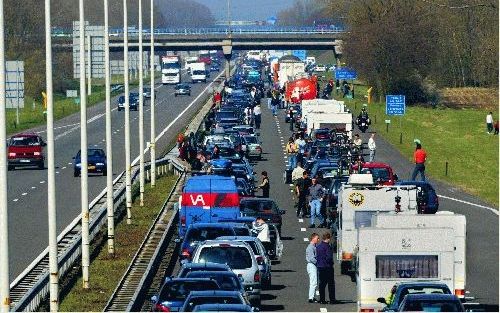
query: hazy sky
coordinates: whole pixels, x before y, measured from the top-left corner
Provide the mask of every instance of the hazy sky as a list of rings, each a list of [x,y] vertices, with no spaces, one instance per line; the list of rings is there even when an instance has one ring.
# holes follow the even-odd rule
[[[283,9],[292,6],[295,0],[230,0],[232,17],[233,20],[266,20],[268,17],[277,15],[277,13]],[[226,19],[227,15],[227,0],[194,0],[209,7],[216,19]]]

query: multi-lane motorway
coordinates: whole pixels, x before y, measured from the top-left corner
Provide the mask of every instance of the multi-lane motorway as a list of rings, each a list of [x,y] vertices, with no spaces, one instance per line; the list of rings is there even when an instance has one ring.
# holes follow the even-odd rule
[[[36,256],[42,252],[48,244],[47,191],[47,171],[34,169],[18,169],[8,173],[9,234],[10,280],[12,280],[26,268]],[[80,177],[73,177],[73,159],[80,147],[80,139],[79,114],[75,114],[55,122],[57,224],[58,233],[80,214]],[[187,123],[194,113],[197,112],[206,99],[210,87],[215,85],[211,83],[220,73],[212,73],[210,81],[206,84],[193,84],[191,97],[174,97],[174,87],[157,84],[156,91],[156,119],[157,134],[159,134],[176,118],[175,122],[157,142],[157,155]],[[117,96],[112,99],[113,161],[113,175],[115,176],[123,171],[125,167],[124,130],[124,111],[117,111]],[[88,145],[105,148],[105,103],[100,103],[88,109]],[[131,157],[133,161],[139,154],[138,112],[131,111]],[[106,178],[101,176],[89,176],[89,202],[97,196],[106,186]],[[150,100],[147,100],[144,109],[145,141],[149,141],[150,111]],[[40,133],[45,139],[45,130],[43,126],[32,130]],[[189,79],[188,75],[184,73],[184,78]],[[189,106],[181,117],[179,115]],[[149,152],[145,158],[149,160]]]

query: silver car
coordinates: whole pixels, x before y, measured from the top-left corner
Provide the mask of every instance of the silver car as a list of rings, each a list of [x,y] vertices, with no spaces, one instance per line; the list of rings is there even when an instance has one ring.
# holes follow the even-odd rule
[[[256,158],[261,159],[262,157],[262,149],[261,145],[258,140],[257,137],[253,136],[248,136],[248,135],[243,137],[244,139],[244,145],[243,149],[245,152],[248,158]]]
[[[260,306],[261,300],[261,274],[257,260],[250,245],[245,242],[237,241],[215,240],[208,240],[198,246],[194,253],[192,260],[193,263],[200,263],[209,262],[223,264],[227,264],[232,270],[236,274],[243,279],[243,285],[251,303],[256,306]]]

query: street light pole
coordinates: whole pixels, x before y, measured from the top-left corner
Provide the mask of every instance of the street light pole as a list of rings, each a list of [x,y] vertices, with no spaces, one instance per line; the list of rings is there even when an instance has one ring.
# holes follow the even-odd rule
[[[131,213],[132,202],[131,189],[131,176],[130,145],[130,117],[129,80],[128,71],[129,67],[128,50],[128,17],[127,0],[123,0],[124,14],[124,74],[125,96],[125,158],[126,188],[126,197],[127,219],[127,224],[130,224],[132,216]]]
[[[84,7],[84,0],[79,0],[79,41],[80,81],[80,129],[81,133],[80,152],[81,160],[80,164],[81,188],[82,239],[82,261],[83,289],[89,289],[89,267],[90,263],[89,240],[89,216],[88,193],[88,170],[87,147],[87,120],[85,72],[85,30]]]
[[[155,66],[154,31],[154,0],[150,0],[150,65],[150,87],[151,91],[150,110],[150,158],[151,166],[150,171],[151,183],[151,187],[154,188],[156,183],[156,167],[155,138],[156,134],[155,125]]]
[[[47,105],[47,151],[48,187],[48,215],[49,237],[49,260],[50,282],[50,312],[57,312],[59,305],[58,296],[59,284],[57,242],[56,205],[55,174],[55,152],[53,106],[53,87],[51,37],[51,9],[50,0],[45,0],[45,34],[46,56],[46,83]]]
[[[92,47],[91,42],[92,38],[89,34],[87,37],[88,42],[87,43],[87,49],[88,49],[87,54],[87,58],[88,58],[87,62],[88,81],[87,83],[88,91],[87,95],[91,95],[92,91],[92,87],[91,83],[92,79],[92,53],[91,49]]]
[[[110,67],[109,44],[109,15],[108,0],[104,0],[104,29],[105,68],[106,110],[106,145],[107,167],[106,171],[107,175],[106,179],[107,183],[107,193],[106,197],[107,201],[107,226],[108,248],[108,253],[112,255],[115,253],[114,246],[114,210],[113,185],[112,136],[111,113],[111,99],[110,76]]]
[[[0,144],[0,230],[0,312],[8,312],[10,309],[9,269],[8,224],[7,187],[7,160],[6,137],[6,108],[5,85],[5,58],[4,35],[4,9],[3,0],[0,0]]]
[[[144,77],[143,68],[143,32],[142,9],[142,0],[138,0],[139,12],[139,67],[139,131],[139,139],[140,143],[139,145],[140,167],[139,171],[140,189],[140,206],[144,206],[144,110],[143,106],[144,102],[143,89],[143,75]]]

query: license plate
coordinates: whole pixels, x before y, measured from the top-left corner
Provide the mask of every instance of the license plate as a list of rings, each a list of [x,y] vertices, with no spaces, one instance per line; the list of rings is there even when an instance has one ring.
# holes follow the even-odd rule
[[[20,163],[30,163],[30,160],[20,160]]]
[[[95,166],[87,166],[89,167],[87,168],[92,170],[96,168]]]

